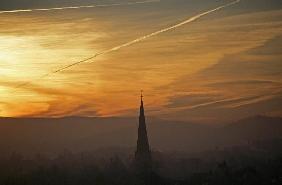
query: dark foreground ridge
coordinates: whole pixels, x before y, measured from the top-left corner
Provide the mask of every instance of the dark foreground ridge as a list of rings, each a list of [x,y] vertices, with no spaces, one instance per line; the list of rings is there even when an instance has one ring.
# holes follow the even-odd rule
[[[152,170],[145,174],[140,174],[136,169],[132,153],[112,152],[112,157],[103,156],[105,157],[98,156],[107,153],[102,149],[95,152],[75,153],[67,150],[60,154],[54,157],[50,157],[40,154],[28,158],[17,153],[13,153],[6,156],[1,156],[0,163],[0,184],[7,185],[109,185],[199,185],[203,184],[216,185],[240,185],[244,184],[249,185],[281,185],[282,163],[282,139],[264,142],[260,141],[252,143],[247,146],[239,146],[228,148],[211,150],[202,153],[192,154],[177,152],[170,153],[152,152]]]

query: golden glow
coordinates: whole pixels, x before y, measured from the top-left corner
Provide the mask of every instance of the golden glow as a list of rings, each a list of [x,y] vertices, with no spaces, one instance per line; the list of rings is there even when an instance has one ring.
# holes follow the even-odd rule
[[[29,14],[1,14],[0,35],[0,116],[66,116],[71,115],[94,116],[129,116],[134,115],[139,102],[139,89],[145,90],[145,100],[148,111],[150,115],[186,119],[184,114],[180,117],[178,112],[221,104],[219,108],[234,109],[270,99],[280,93],[282,81],[275,75],[262,76],[263,72],[272,72],[272,66],[262,69],[255,66],[268,60],[275,61],[277,57],[281,59],[281,54],[275,55],[260,55],[248,53],[251,49],[262,46],[271,39],[279,36],[282,30],[282,22],[275,17],[282,16],[282,10],[223,16],[209,19],[209,16],[187,25],[182,25],[175,30],[170,29],[161,34],[157,31],[175,24],[188,16],[179,14],[177,18],[164,20],[160,19],[167,16],[165,11],[158,14],[152,14],[150,22],[139,12],[131,17],[120,15],[120,11],[115,12],[115,7],[110,7],[111,15],[104,11],[66,12],[54,16],[47,13],[41,14],[34,12]],[[230,68],[227,76],[224,72],[227,68],[220,66],[222,61],[226,59],[226,66],[231,62],[235,55],[237,60],[252,62],[253,67],[248,75],[237,74],[237,66]],[[104,51],[108,51],[110,47],[115,49],[95,59],[44,78],[39,78],[44,75],[80,60]],[[204,94],[208,96],[204,101],[189,102],[182,106],[171,106],[173,98],[195,95],[200,96]],[[225,82],[249,81],[252,85],[233,85],[227,88]],[[135,42],[135,39],[151,33],[159,33],[141,42]],[[127,44],[116,52],[116,47],[133,40],[134,44]],[[260,86],[255,84],[264,82],[272,82],[267,85]],[[26,82],[32,83],[18,88],[15,87]],[[278,92],[272,96],[273,91]]]

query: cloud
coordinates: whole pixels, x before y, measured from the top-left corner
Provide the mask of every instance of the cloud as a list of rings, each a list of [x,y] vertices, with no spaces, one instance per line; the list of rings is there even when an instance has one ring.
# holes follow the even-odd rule
[[[247,86],[253,86],[262,85],[266,86],[271,85],[282,85],[282,83],[277,81],[265,80],[238,80],[236,81],[230,81],[216,82],[207,84],[207,86],[212,87],[218,88],[225,87],[223,88],[230,87]]]
[[[58,88],[30,83],[26,86],[18,87],[15,92],[14,86],[18,86],[20,82],[8,81],[0,80],[0,89],[8,89],[8,94],[2,93],[2,98],[6,98],[6,101],[4,101],[1,106],[3,110],[12,110],[12,112],[3,111],[2,114],[7,115],[13,114],[15,116],[25,116],[42,117],[46,116],[58,117],[72,115],[85,115],[84,111],[92,115],[91,116],[97,115],[96,110],[95,104],[95,100],[92,99],[91,94],[82,93],[71,89],[62,87]],[[11,97],[12,101],[8,101],[7,102]]]
[[[276,95],[269,99],[264,95],[271,95],[280,90],[280,60],[278,51],[269,51],[263,55],[245,52],[263,46],[265,42],[281,34],[281,11],[273,11],[261,12],[261,7],[250,1],[253,5],[251,14],[241,3],[205,17],[197,21],[148,39],[139,44],[134,44],[117,52],[112,52],[98,58],[92,63],[86,63],[47,77],[43,80],[38,77],[83,58],[120,45],[162,29],[170,27],[177,22],[209,9],[219,6],[224,2],[205,0],[164,0],[156,4],[125,7],[109,7],[106,12],[101,9],[78,11],[44,12],[28,14],[1,14],[0,30],[1,80],[8,82],[21,82],[32,81],[28,86],[19,88],[17,92],[10,94],[13,86],[0,88],[1,94],[0,101],[12,105],[3,109],[7,112],[0,115],[30,115],[61,116],[70,114],[91,116],[96,115],[118,115],[129,116],[136,115],[139,104],[139,89],[145,89],[145,96],[146,108],[148,115],[161,116],[180,119],[200,119],[205,120],[228,119],[227,115],[234,119],[241,116],[268,111],[273,112],[276,106],[272,100],[279,100]],[[265,105],[265,109],[260,109],[254,105]],[[36,4],[34,8],[47,7]],[[49,7],[56,7],[60,4],[53,6],[47,3]],[[242,112],[247,107],[253,107]],[[237,9],[244,9],[243,13]],[[233,114],[236,109],[239,113]],[[17,105],[22,106],[18,110]],[[30,114],[26,112],[30,108]]]
[[[76,62],[66,65],[40,77],[41,78],[43,78],[50,75],[61,72],[67,69],[71,68],[75,66],[92,60],[100,56],[108,54],[112,52],[114,52],[138,43],[150,38],[169,31],[176,29],[185,25],[193,22],[204,16],[208,15],[215,12],[233,5],[238,3],[241,1],[239,0],[235,0],[234,2],[228,3],[205,12],[199,14],[185,20],[179,23],[169,27],[162,29],[146,35],[140,37],[109,49],[99,52],[94,55],[87,58],[82,59]],[[26,84],[21,84],[24,85]]]
[[[281,97],[282,89],[282,82],[281,63],[282,51],[280,50],[281,36],[276,36],[264,43],[264,44],[248,50],[230,55],[225,56],[214,65],[201,71],[196,74],[181,78],[172,88],[182,87],[186,85],[190,87],[191,90],[185,93],[191,93],[194,95],[182,96],[172,96],[169,100],[167,108],[172,109],[175,115],[186,115],[192,119],[218,118],[222,120],[230,120],[260,114],[271,114],[271,112],[280,112],[282,101]],[[259,57],[263,55],[263,59]],[[193,88],[195,92],[193,93]]]
[[[174,114],[167,114],[164,111],[163,118],[177,119],[181,120],[181,118],[184,120],[188,118],[195,121],[207,123],[213,123],[213,124],[231,121],[237,120],[242,118],[247,117],[254,115],[269,115],[273,112],[279,113],[282,108],[281,104],[282,100],[282,96],[277,94],[275,95],[264,95],[260,97],[259,96],[255,97],[240,97],[228,99],[223,99],[216,101],[212,101],[196,105],[188,106],[184,107],[173,110],[169,110]],[[186,118],[183,117],[185,114]]]
[[[212,94],[190,94],[192,95],[187,95],[177,96],[171,97],[166,107],[169,108],[173,108],[190,107],[197,106],[203,104],[205,104],[209,102],[213,102],[219,99],[220,98],[218,95]]]
[[[262,45],[262,46],[249,50],[247,53],[253,55],[257,55],[261,56],[262,55],[277,55],[279,56],[277,57],[282,57],[278,55],[281,55],[282,55],[281,49],[282,47],[282,35],[279,35],[271,39]]]
[[[282,53],[280,49],[282,45],[277,43],[282,42],[282,37],[278,36],[273,38],[265,43],[263,46],[256,47],[249,50],[245,52],[233,54],[231,55],[227,55],[223,58],[218,63],[213,66],[202,71],[200,75],[205,76],[220,77],[235,78],[236,80],[250,78],[265,78],[270,77],[269,78],[273,77],[274,80],[279,79],[277,77],[282,75],[281,69],[282,69],[281,59],[282,57]]]

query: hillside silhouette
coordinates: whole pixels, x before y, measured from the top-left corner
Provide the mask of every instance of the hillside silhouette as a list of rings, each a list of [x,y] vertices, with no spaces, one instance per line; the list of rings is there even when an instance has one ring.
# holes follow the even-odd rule
[[[136,145],[137,132],[137,118],[105,118],[73,117],[66,117],[64,118],[0,118],[0,147],[7,152],[17,152],[25,154],[46,153],[58,153],[66,149],[72,151],[80,152],[105,148],[132,148]],[[153,149],[161,151],[170,151],[199,152],[211,149],[246,144],[253,141],[281,138],[282,128],[282,118],[277,117],[255,116],[219,126],[214,126],[185,122],[160,120],[156,119],[148,119],[148,136]]]

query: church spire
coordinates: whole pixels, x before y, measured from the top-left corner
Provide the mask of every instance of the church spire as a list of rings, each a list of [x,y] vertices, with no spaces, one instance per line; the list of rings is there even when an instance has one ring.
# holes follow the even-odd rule
[[[138,168],[142,168],[143,170],[147,170],[150,168],[151,164],[151,155],[148,138],[147,133],[146,123],[144,107],[143,100],[143,91],[141,91],[141,101],[139,119],[138,135],[137,144],[137,148],[135,154],[135,160],[138,166]]]

